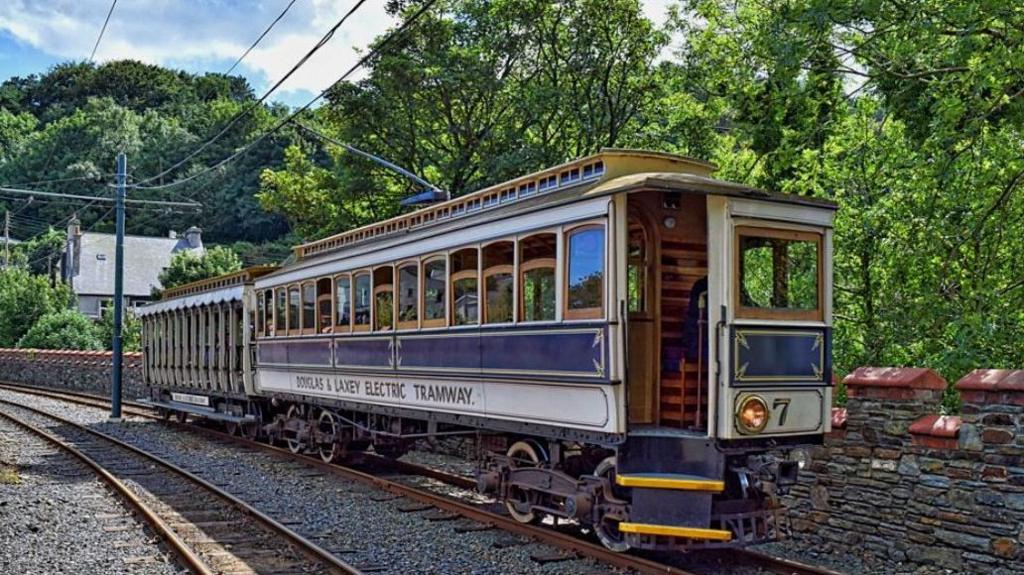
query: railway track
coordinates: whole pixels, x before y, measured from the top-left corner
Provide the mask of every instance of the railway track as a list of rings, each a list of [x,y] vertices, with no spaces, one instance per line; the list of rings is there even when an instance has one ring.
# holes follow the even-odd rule
[[[644,574],[679,575],[695,575],[685,569],[643,557],[615,553],[572,534],[564,533],[547,528],[519,523],[506,516],[485,509],[478,505],[455,499],[449,496],[347,466],[324,462],[315,456],[293,453],[286,449],[246,439],[208,428],[196,426],[183,426],[188,430],[219,441],[259,450],[288,461],[298,462],[328,473],[371,486],[383,491],[483,524],[554,546],[570,553],[592,558],[608,565]],[[780,575],[843,575],[838,572],[749,550],[735,549],[728,552],[730,561]],[[368,456],[372,463],[385,466],[399,474],[426,477],[460,489],[474,490],[477,482],[470,478],[411,463],[379,457]],[[38,388],[3,383],[0,388],[37,395],[103,409],[109,409],[110,402],[95,395],[77,392],[42,390]],[[126,402],[125,413],[157,420],[162,419],[146,406]]]
[[[83,462],[131,506],[166,542],[184,564],[195,573],[203,575],[218,573],[236,575],[250,574],[321,573],[359,575],[358,571],[259,511],[188,471],[158,457],[110,436],[42,410],[0,398],[0,416],[46,440]]]

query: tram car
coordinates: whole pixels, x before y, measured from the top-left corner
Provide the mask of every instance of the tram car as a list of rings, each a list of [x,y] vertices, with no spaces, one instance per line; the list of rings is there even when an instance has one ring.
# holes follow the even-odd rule
[[[370,447],[384,455],[400,456],[416,439],[468,433],[478,437],[480,490],[502,500],[515,520],[534,523],[549,515],[578,521],[612,550],[647,549],[672,550],[749,544],[779,537],[783,521],[775,495],[796,481],[802,447],[820,443],[831,422],[832,202],[774,193],[712,178],[712,164],[654,151],[608,150],[377,223],[298,246],[280,269],[258,268],[168,291],[163,301],[143,309],[145,373],[153,404],[168,412],[220,420],[239,433],[282,441],[295,451],[312,451],[329,461]]]

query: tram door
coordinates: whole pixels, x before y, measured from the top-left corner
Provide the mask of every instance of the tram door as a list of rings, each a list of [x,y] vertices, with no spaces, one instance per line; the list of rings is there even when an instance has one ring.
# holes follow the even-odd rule
[[[630,424],[690,429],[704,429],[707,421],[708,349],[705,307],[705,297],[708,256],[706,199],[703,195],[653,192],[635,193],[629,196],[627,284],[629,334],[628,343],[628,403]],[[701,305],[690,307],[695,296]]]
[[[656,420],[658,373],[656,369],[658,344],[655,300],[653,296],[655,271],[652,267],[655,246],[652,244],[653,230],[650,222],[637,210],[630,210],[628,221],[627,276],[628,333],[628,393],[629,423],[634,424],[653,424]]]

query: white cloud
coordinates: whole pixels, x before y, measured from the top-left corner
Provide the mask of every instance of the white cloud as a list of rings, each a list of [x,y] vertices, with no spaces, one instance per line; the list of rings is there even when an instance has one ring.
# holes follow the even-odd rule
[[[118,2],[96,56],[98,62],[128,58],[195,71],[223,71],[239,56],[287,4],[289,0],[209,0],[205,2],[174,0],[127,1]],[[61,59],[81,61],[88,58],[110,4],[110,0],[1,0],[0,5],[0,30],[39,51]],[[264,89],[283,76],[353,4],[356,0],[298,0],[289,12],[248,56],[236,72],[246,74],[258,90]],[[361,7],[324,47],[274,94],[278,97],[305,92],[317,93],[332,83],[360,58],[359,51],[396,22],[384,12],[384,0],[370,0]],[[645,14],[660,24],[670,0],[644,0]]]

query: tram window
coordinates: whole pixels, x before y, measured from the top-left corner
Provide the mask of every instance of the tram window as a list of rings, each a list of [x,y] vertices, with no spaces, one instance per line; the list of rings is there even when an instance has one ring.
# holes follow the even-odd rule
[[[317,329],[318,333],[333,333],[333,287],[331,278],[319,278],[316,283]]]
[[[273,335],[273,295],[272,290],[265,290],[263,293],[264,302],[263,307],[263,329],[260,333],[265,336],[269,336]]]
[[[447,269],[444,257],[429,260],[423,264],[423,314],[422,323],[424,327],[431,327],[444,326],[446,315]]]
[[[604,226],[586,226],[570,231],[567,236],[568,246],[566,314],[566,319],[593,319],[603,316],[604,264]]]
[[[287,294],[285,288],[279,288],[275,291],[277,301],[275,311],[276,336],[285,335],[287,327],[286,321],[287,299]]]
[[[628,230],[627,281],[628,312],[647,312],[647,240],[644,228],[639,225],[631,225]]]
[[[520,281],[520,321],[555,321],[555,302],[556,236],[552,233],[541,233],[520,240],[520,261],[519,265]]]
[[[352,304],[350,279],[348,275],[343,275],[335,277],[335,283],[336,331],[348,331],[351,321],[351,310]]]
[[[484,304],[484,323],[502,323],[511,322],[513,317],[513,308],[514,276],[513,272],[514,256],[514,243],[510,241],[501,241],[488,245],[483,249],[484,283],[486,298]]]
[[[401,266],[398,271],[398,328],[413,328],[418,327],[419,287],[419,263],[413,263]]]
[[[371,279],[368,272],[364,272],[354,275],[354,297],[353,330],[369,330],[371,310]]]
[[[316,287],[313,282],[303,284],[301,289],[302,305],[302,313],[301,326],[303,333],[315,333],[316,329]]]
[[[376,269],[373,274],[374,294],[374,330],[379,331],[389,330],[395,328],[394,306],[393,268],[387,266]]]
[[[288,290],[288,325],[289,335],[300,330],[300,309],[301,305],[300,298],[300,291],[298,286],[291,286]]]
[[[452,325],[472,325],[479,323],[479,292],[477,279],[478,269],[478,250],[474,248],[467,248],[455,252],[451,255],[452,309]]]
[[[737,229],[738,263],[738,284],[739,314],[748,317],[765,318],[820,319],[821,235],[816,233],[781,230],[775,230],[741,227]]]
[[[265,294],[264,292],[260,292],[257,297],[257,310],[256,314],[257,326],[257,334],[264,335],[266,325],[265,318],[266,305]]]

